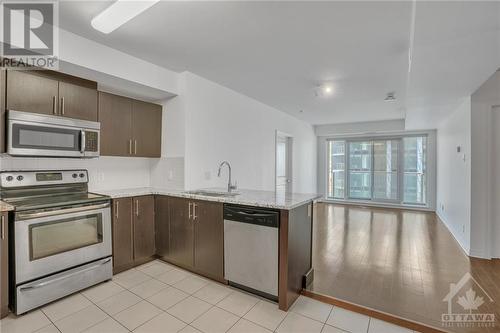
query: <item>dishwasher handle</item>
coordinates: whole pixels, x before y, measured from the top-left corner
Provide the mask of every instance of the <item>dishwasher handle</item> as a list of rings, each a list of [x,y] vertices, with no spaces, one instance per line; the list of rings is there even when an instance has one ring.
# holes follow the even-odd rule
[[[279,212],[275,210],[259,209],[238,206],[232,205],[224,205],[224,220],[228,220],[238,222],[260,225],[270,227],[279,228]]]

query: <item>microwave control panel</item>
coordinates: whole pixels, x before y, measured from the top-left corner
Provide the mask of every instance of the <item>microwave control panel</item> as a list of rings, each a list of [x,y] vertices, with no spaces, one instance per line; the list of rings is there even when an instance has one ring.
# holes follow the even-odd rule
[[[85,134],[85,151],[92,152],[97,152],[98,150],[98,132],[90,131],[86,131]]]

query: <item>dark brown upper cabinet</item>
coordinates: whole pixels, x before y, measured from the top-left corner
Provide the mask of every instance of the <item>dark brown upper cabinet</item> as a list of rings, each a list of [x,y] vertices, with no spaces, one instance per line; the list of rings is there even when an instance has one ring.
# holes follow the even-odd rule
[[[72,118],[93,121],[97,121],[98,117],[98,96],[96,90],[64,82],[59,82],[59,111],[60,115]]]
[[[101,155],[116,156],[157,157],[161,157],[161,135],[162,107],[156,104],[139,101],[124,97],[102,92],[99,92],[99,120],[101,123]]]
[[[92,121],[97,121],[98,116],[97,107],[97,95],[96,84],[83,79],[76,78],[59,73],[42,71],[34,73],[38,71],[14,71],[12,70],[7,72],[6,98],[6,109],[28,112],[53,115]],[[81,80],[86,86],[77,85]],[[73,81],[67,83],[66,79]]]
[[[101,124],[100,149],[100,154],[107,156],[127,156],[132,155],[132,139],[131,135],[132,131],[132,104],[130,99],[124,97],[102,92],[99,92],[99,120]]]
[[[155,225],[154,198],[151,194],[147,196],[139,196],[133,198],[134,212],[134,261],[140,261],[149,258],[155,255]]]
[[[135,100],[132,100],[132,116],[134,147],[134,155],[142,157],[161,157],[161,134],[162,112],[162,106]]]

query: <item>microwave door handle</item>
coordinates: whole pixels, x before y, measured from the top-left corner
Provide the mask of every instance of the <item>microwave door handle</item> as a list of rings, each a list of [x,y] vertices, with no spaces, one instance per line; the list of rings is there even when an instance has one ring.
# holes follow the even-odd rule
[[[86,149],[86,145],[85,138],[86,140],[86,135],[84,130],[81,130],[80,133],[81,144],[80,145],[80,153],[84,154]]]

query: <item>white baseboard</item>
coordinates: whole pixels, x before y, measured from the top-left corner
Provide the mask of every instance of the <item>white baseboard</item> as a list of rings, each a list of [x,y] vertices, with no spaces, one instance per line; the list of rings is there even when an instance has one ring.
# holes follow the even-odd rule
[[[471,252],[470,249],[466,248],[463,243],[463,240],[457,235],[455,231],[442,215],[436,210],[436,214],[438,218],[442,221],[443,225],[446,227],[460,247],[467,256],[471,256]]]

